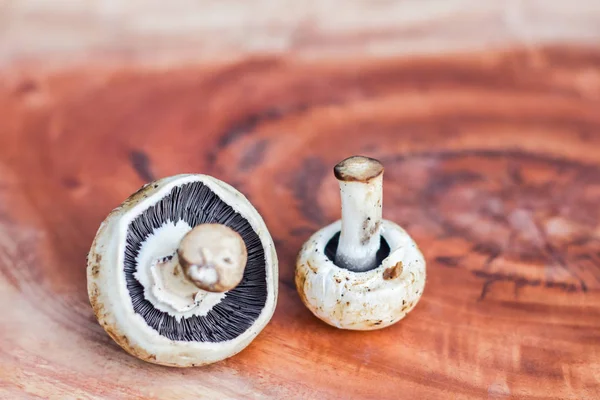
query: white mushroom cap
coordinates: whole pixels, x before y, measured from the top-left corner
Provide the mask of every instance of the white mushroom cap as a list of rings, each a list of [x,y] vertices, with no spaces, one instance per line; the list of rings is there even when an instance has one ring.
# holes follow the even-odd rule
[[[339,328],[355,330],[371,330],[383,328],[396,323],[415,307],[423,292],[426,278],[425,261],[416,244],[402,228],[391,221],[383,220],[381,235],[390,247],[390,253],[376,268],[365,272],[355,272],[338,266],[325,253],[326,246],[341,229],[341,221],[336,221],[312,235],[304,245],[297,260],[295,280],[300,297],[309,310],[324,322]]]
[[[381,219],[383,168],[378,160],[356,156],[340,162],[335,169],[335,174],[340,184],[340,193],[342,197],[342,219],[318,231],[304,244],[297,259],[295,280],[298,291],[305,305],[318,317],[329,324],[343,329],[368,330],[384,328],[398,321],[414,308],[423,293],[426,276],[425,261],[415,242],[401,227],[390,221]],[[389,245],[389,255],[383,253]]]
[[[244,349],[266,325],[274,312],[277,296],[278,269],[274,244],[261,216],[245,197],[230,185],[206,175],[179,175],[159,180],[143,187],[112,212],[101,225],[88,256],[88,290],[92,306],[99,322],[113,339],[130,354],[153,363],[181,367],[204,365],[228,358]],[[248,253],[242,282],[231,290],[221,293],[211,293],[198,288],[182,275],[176,252],[185,236],[193,227],[205,223],[220,223],[234,229],[243,239]],[[169,295],[155,295],[167,290]]]

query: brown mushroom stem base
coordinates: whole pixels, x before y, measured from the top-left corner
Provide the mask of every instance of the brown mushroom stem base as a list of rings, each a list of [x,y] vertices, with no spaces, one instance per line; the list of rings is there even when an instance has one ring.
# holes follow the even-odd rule
[[[177,251],[177,257],[182,270],[189,281],[199,288],[211,292],[224,292],[232,289],[239,284],[243,276],[247,260],[247,251],[245,243],[239,234],[232,229],[222,224],[202,224],[195,227],[184,236]]]

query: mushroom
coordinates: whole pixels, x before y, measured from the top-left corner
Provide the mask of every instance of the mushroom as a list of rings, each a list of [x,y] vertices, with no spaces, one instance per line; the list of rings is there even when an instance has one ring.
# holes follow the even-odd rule
[[[423,292],[426,276],[425,261],[422,254],[409,234],[396,224],[382,218],[382,194],[383,166],[378,160],[361,156],[352,156],[335,165],[334,174],[339,182],[343,218],[323,228],[311,236],[301,249],[296,264],[295,283],[302,301],[313,314],[325,322],[338,328],[356,330],[372,330],[387,327],[401,320],[415,307]]]
[[[87,276],[90,301],[99,322],[113,339],[130,354],[152,363],[181,367],[204,365],[225,359],[243,350],[260,332],[272,317],[277,299],[278,264],[273,241],[260,214],[242,194],[228,184],[207,175],[187,174],[161,179],[144,186],[109,214],[98,230],[88,256]]]

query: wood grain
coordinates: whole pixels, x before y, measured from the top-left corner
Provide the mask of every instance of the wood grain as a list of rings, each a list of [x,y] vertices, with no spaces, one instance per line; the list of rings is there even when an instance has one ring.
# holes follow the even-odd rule
[[[279,398],[455,398],[592,399],[600,392],[600,57],[598,48],[550,48],[383,60],[303,61],[290,57],[253,57],[240,62],[165,69],[91,66],[49,74],[34,70],[5,76],[0,82],[0,251],[0,397],[5,398]],[[85,291],[85,256],[100,222],[109,211],[149,179],[185,172],[209,173],[232,184],[247,195],[263,215],[275,240],[280,260],[280,297],[273,321],[245,351],[231,359],[205,368],[178,370],[142,363],[119,349],[95,321]],[[303,307],[293,285],[295,255],[310,234],[339,216],[339,198],[332,168],[337,161],[356,153],[379,158],[384,164],[384,217],[402,224],[420,245],[428,262],[428,282],[421,302],[407,318],[391,328],[373,332],[348,332],[326,326]]]
[[[332,0],[307,1],[283,0],[222,0],[172,0],[168,2],[140,0],[118,1],[96,0],[62,2],[38,0],[0,0],[0,64],[43,58],[46,68],[49,64],[62,66],[90,59],[114,60],[159,63],[177,63],[183,61],[208,61],[263,52],[272,53],[293,52],[296,56],[317,57],[336,55],[355,56],[394,56],[400,54],[419,54],[453,50],[497,48],[516,45],[527,46],[560,42],[597,44],[599,39],[600,2],[596,0],[509,0],[499,1],[463,0]]]

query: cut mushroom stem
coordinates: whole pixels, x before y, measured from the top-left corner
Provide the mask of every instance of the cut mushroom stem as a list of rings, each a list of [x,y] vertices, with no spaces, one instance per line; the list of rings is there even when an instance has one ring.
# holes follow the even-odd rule
[[[247,249],[243,240],[239,234],[232,229],[222,224],[203,224],[195,227],[183,237],[177,250],[178,263],[186,278],[200,289],[211,292],[224,292],[235,288],[242,279],[247,260]]]
[[[362,156],[353,156],[342,161],[334,167],[334,173],[339,182],[342,208],[341,229],[335,262],[339,266],[355,272],[367,271],[377,266],[377,255],[380,245],[380,235],[382,216],[382,182],[384,167],[378,160]]]

